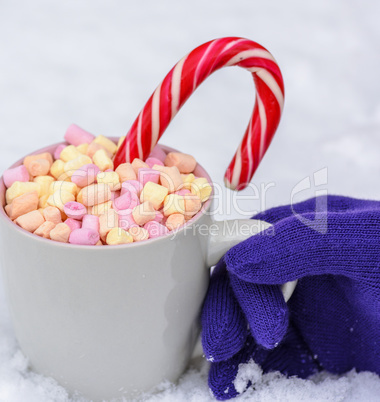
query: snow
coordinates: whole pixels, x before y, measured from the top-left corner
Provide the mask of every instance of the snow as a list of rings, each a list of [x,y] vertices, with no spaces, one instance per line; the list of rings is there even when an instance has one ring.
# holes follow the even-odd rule
[[[168,0],[136,2],[85,0],[81,1],[15,0],[0,3],[0,171],[21,157],[37,148],[62,140],[66,128],[73,122],[94,133],[118,136],[126,132],[151,93],[174,63],[194,47],[208,40],[223,36],[244,36],[261,43],[273,53],[283,71],[286,92],[284,115],[277,134],[254,178],[252,187],[237,195],[222,187],[223,173],[243,134],[253,105],[254,87],[248,74],[237,68],[225,69],[213,75],[194,94],[166,132],[161,142],[192,154],[203,164],[220,188],[218,219],[247,216],[270,207],[307,198],[319,191],[380,200],[380,186],[376,184],[380,173],[380,82],[377,75],[380,70],[380,27],[378,23],[380,4],[372,0],[321,0],[317,2],[268,0],[264,2],[242,0],[211,2],[196,0],[189,2]],[[261,375],[252,363],[241,368],[239,387],[249,378],[256,379],[255,391],[252,387],[238,399],[242,401],[376,401],[380,392],[380,378],[373,374],[351,372],[339,377],[324,373],[311,380],[287,379],[278,374]],[[11,325],[5,297],[1,287],[0,294],[0,401],[15,402],[78,401],[53,381],[30,371],[27,361],[18,348]],[[145,396],[146,401],[213,401],[207,386],[207,362],[198,358],[177,385],[161,384],[158,394]],[[314,182],[319,176],[325,179]]]

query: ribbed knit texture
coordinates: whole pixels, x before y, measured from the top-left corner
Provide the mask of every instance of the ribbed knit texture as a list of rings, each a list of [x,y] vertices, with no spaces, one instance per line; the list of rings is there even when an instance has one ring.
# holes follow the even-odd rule
[[[254,236],[231,249],[225,256],[229,280],[223,262],[219,263],[223,278],[223,286],[215,287],[213,274],[203,311],[203,346],[207,355],[209,350],[222,361],[212,363],[209,376],[209,385],[216,398],[222,400],[229,399],[237,395],[233,383],[240,363],[245,363],[253,358],[265,371],[278,370],[286,374],[304,378],[317,370],[324,369],[334,373],[343,373],[353,368],[359,371],[370,370],[380,375],[380,202],[359,200],[343,197],[329,196],[309,200],[295,205],[275,208],[254,217],[274,224],[271,232],[265,232]],[[243,328],[249,323],[250,332],[240,352],[235,351],[243,336],[238,341],[226,338],[233,335],[234,331],[226,332],[226,322],[231,322],[233,328]],[[286,306],[283,300],[278,285],[299,278],[295,292]],[[239,316],[234,303],[238,302],[244,314]],[[229,317],[221,326],[218,317]],[[243,324],[237,324],[236,319],[241,319]],[[214,344],[213,339],[224,339]]]

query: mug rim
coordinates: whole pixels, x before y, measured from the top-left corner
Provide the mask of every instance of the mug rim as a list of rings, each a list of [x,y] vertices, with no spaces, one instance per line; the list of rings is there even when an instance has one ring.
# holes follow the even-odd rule
[[[14,229],[22,235],[36,241],[41,241],[45,244],[58,247],[73,248],[79,250],[102,250],[110,248],[113,250],[116,246],[118,249],[136,247],[142,247],[153,243],[154,242],[164,241],[170,238],[174,232],[176,235],[186,230],[202,217],[205,216],[205,212],[209,210],[211,206],[212,198],[214,191],[213,183],[207,171],[197,162],[196,168],[200,168],[203,177],[207,178],[208,181],[212,188],[212,191],[209,198],[202,206],[201,210],[188,221],[180,228],[167,234],[151,239],[119,245],[105,245],[101,246],[91,245],[80,245],[55,241],[41,237],[25,230],[12,221],[6,213],[4,209],[5,205],[1,205],[0,212],[0,220],[2,219],[5,224]],[[64,145],[71,145],[67,142],[63,141],[42,148],[32,152],[21,158],[10,166],[8,169],[20,166],[26,156],[32,155],[45,152],[51,152],[51,149],[63,144]],[[7,189],[4,183],[3,174],[0,178],[0,192],[3,197],[4,194],[4,203],[5,201],[5,193]],[[165,152],[181,152],[174,148],[162,144],[158,144],[163,148]],[[116,142],[119,139],[115,137],[106,137]]]

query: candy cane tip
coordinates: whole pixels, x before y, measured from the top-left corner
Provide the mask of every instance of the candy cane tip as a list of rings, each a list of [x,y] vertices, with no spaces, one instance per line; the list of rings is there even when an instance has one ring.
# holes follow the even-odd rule
[[[225,177],[224,180],[224,184],[226,188],[227,186],[227,188],[232,190],[237,191],[235,186]]]

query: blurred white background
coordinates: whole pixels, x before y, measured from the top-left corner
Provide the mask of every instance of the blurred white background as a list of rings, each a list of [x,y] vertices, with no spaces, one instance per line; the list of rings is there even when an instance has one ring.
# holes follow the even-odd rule
[[[285,80],[285,110],[278,131],[253,180],[254,186],[270,186],[265,197],[254,199],[252,189],[239,194],[252,196],[239,202],[240,211],[232,211],[228,216],[237,217],[273,206],[290,202],[292,189],[306,177],[313,177],[314,172],[327,168],[327,184],[321,187],[330,193],[380,199],[380,187],[377,182],[380,172],[380,56],[380,3],[372,0],[330,1],[306,2],[301,0],[233,1],[151,1],[137,2],[116,0],[94,1],[2,0],[0,6],[0,172],[31,151],[62,140],[67,127],[73,122],[94,134],[118,136],[125,134],[150,95],[172,66],[183,56],[199,44],[221,36],[243,36],[258,42],[267,48],[278,61]],[[224,172],[241,139],[253,107],[254,87],[250,75],[242,69],[230,68],[215,73],[193,95],[167,130],[160,142],[194,155],[206,168],[216,183],[222,185]],[[25,377],[24,369],[11,366],[12,355],[17,351],[5,306],[2,306],[0,321],[0,356],[5,363],[0,368],[0,401],[20,401],[15,373],[21,378]],[[36,401],[59,400],[37,393],[38,386],[28,377],[31,398]],[[297,200],[312,196],[315,188],[297,193]],[[224,202],[233,196],[231,192],[223,191]],[[227,217],[226,211],[220,211],[220,217]]]

